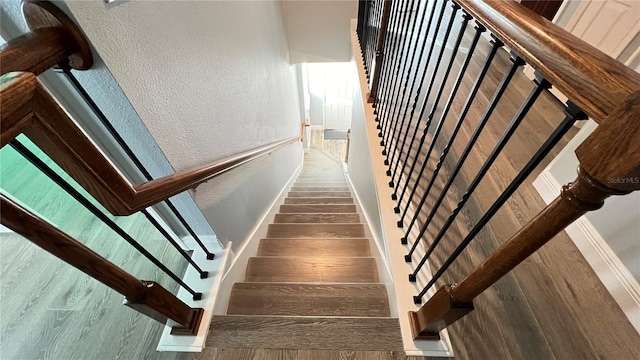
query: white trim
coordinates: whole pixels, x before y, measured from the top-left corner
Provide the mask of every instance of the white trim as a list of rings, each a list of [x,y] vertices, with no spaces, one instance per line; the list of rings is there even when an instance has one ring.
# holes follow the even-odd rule
[[[372,255],[376,260],[378,272],[381,276],[386,288],[390,311],[390,316],[394,318],[399,318],[395,287],[391,270],[387,257],[388,252],[382,249],[381,244],[387,244],[378,238],[373,231],[371,231],[370,225],[371,223],[370,218],[363,208],[361,199],[358,194],[350,178],[346,172],[345,177],[356,200],[356,206],[360,214],[364,221],[365,233],[370,240],[370,248],[373,243],[372,251]]]
[[[640,284],[613,251],[587,217],[583,216],[565,229],[567,233],[605,287],[612,296],[636,330],[640,333]],[[554,200],[560,192],[561,185],[553,176],[549,170],[545,169],[533,183],[534,186],[547,204]]]
[[[188,267],[183,280],[195,290],[203,293],[203,300],[193,301],[191,294],[181,287],[178,292],[177,297],[191,307],[200,308],[204,308],[204,313],[196,336],[174,336],[170,335],[171,327],[176,324],[173,320],[168,320],[164,328],[156,350],[161,351],[184,352],[201,352],[204,347],[210,324],[213,314],[213,307],[220,295],[219,290],[223,274],[229,263],[231,252],[231,243],[230,241],[225,249],[218,247],[212,251],[215,255],[214,260],[207,260],[203,251],[195,251],[192,258],[204,270],[209,272],[209,277],[205,279],[200,279],[199,273],[191,266]]]
[[[380,151],[370,151],[373,174],[372,180],[374,183],[379,203],[380,218],[386,245],[389,249],[388,255],[395,286],[397,309],[405,352],[409,356],[426,356],[453,357],[453,352],[447,330],[440,332],[441,340],[413,340],[408,315],[408,311],[416,311],[421,307],[413,303],[413,296],[421,290],[431,276],[429,266],[424,267],[415,283],[408,282],[408,274],[413,271],[412,266],[404,261],[404,256],[408,250],[408,245],[401,245],[399,240],[403,235],[403,231],[396,226],[399,216],[393,212],[394,204],[391,199],[392,189],[387,186],[386,170],[384,164],[384,157]],[[366,95],[368,87],[361,57],[353,55],[358,74],[360,95],[364,110],[367,140],[370,149],[379,149],[379,144],[373,107],[367,102]],[[356,33],[357,20],[353,19],[351,23],[351,34],[352,54],[360,54],[359,45]],[[419,247],[414,256],[421,256],[425,253],[423,247]],[[436,291],[433,287],[424,299],[428,298]]]
[[[278,195],[256,224],[242,246],[234,257],[233,261],[227,272],[225,273],[218,291],[219,295],[219,299],[214,306],[213,313],[217,315],[225,315],[228,306],[232,288],[234,283],[244,281],[247,266],[249,258],[256,255],[260,239],[266,236],[269,224],[273,222],[280,205],[284,203],[284,199],[287,193],[295,181],[302,168],[302,157],[301,161],[296,169]],[[301,157],[305,155],[301,152]]]
[[[200,281],[198,273],[192,267],[188,268],[184,278],[188,284],[195,284],[194,289],[201,292],[203,287],[208,291],[203,294],[204,301],[193,301],[189,293],[185,289],[180,289],[177,296],[190,306],[203,307],[205,311],[197,336],[170,336],[170,327],[174,324],[170,319],[164,329],[157,350],[160,351],[193,352],[201,352],[205,342],[212,316],[225,314],[228,304],[233,283],[244,279],[248,258],[254,255],[260,238],[266,235],[267,225],[273,221],[274,213],[283,201],[286,192],[291,187],[302,167],[301,162],[269,208],[264,214],[261,221],[256,224],[236,256],[231,249],[231,241],[227,245],[222,255],[219,251],[212,251],[217,257],[212,261],[206,260],[204,252],[196,250],[194,254],[194,260],[199,264],[207,264],[202,268],[216,274],[215,276]],[[216,236],[202,236],[202,240],[206,245],[218,244]],[[220,248],[219,244],[214,247]]]

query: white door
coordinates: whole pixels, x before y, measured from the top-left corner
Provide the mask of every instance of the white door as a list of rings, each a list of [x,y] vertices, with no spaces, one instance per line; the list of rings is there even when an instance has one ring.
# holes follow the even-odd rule
[[[580,38],[614,58],[618,58],[640,31],[640,0],[582,0],[575,12],[567,24],[565,29]]]
[[[325,117],[325,129],[349,129],[351,120],[352,110],[352,104],[353,90],[352,77],[350,73],[351,68],[349,63],[342,63],[338,64],[332,64],[327,67],[325,74],[325,86],[324,97],[325,109],[324,113]]]

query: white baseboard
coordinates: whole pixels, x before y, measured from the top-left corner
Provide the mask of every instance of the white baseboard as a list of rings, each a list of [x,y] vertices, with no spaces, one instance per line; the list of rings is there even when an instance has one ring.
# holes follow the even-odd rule
[[[421,307],[413,303],[413,298],[423,287],[431,275],[429,267],[425,266],[418,276],[417,283],[409,282],[408,274],[414,270],[411,265],[404,261],[404,256],[408,250],[406,245],[401,245],[399,239],[405,234],[396,224],[400,217],[392,211],[395,205],[391,198],[392,189],[387,185],[386,168],[383,163],[384,157],[380,151],[370,151],[371,162],[373,170],[372,181],[376,191],[379,208],[379,214],[383,231],[383,235],[388,252],[389,263],[394,283],[395,297],[405,353],[409,356],[425,356],[450,357],[454,356],[447,330],[440,331],[441,340],[413,340],[408,314],[409,311],[416,311]],[[359,82],[359,94],[362,104],[364,113],[366,130],[365,134],[369,149],[380,149],[376,126],[373,106],[367,103],[366,94],[368,88],[362,60],[359,56],[354,56]],[[351,27],[351,34],[352,54],[359,54],[359,43],[356,33],[356,20],[352,20]],[[433,287],[427,295],[431,296],[436,291]],[[424,251],[420,254],[416,251],[416,256],[424,255]],[[354,135],[352,127],[352,140]]]
[[[213,309],[213,313],[217,315],[222,315],[226,314],[232,289],[234,283],[244,281],[247,266],[249,258],[256,255],[260,239],[266,236],[268,228],[268,224],[272,223],[278,210],[280,205],[284,203],[284,198],[287,193],[295,181],[302,168],[302,158],[301,162],[289,179],[287,183],[276,197],[269,208],[268,208],[249,234],[243,245],[234,256],[232,263],[225,274],[218,290],[219,294],[218,300]]]
[[[591,267],[627,317],[636,330],[640,333],[640,284],[629,271],[592,224],[584,215],[565,229],[565,230]],[[532,183],[544,200],[548,204],[560,194],[561,185],[547,169]]]
[[[191,294],[183,288],[179,289],[177,297],[189,306],[195,308],[204,308],[204,313],[196,336],[172,336],[170,333],[172,327],[176,325],[174,321],[168,320],[163,331],[158,345],[156,351],[185,352],[201,352],[204,347],[210,324],[213,313],[213,308],[219,296],[219,290],[222,276],[229,264],[229,260],[231,257],[231,243],[229,242],[224,250],[218,246],[209,250],[215,254],[214,260],[207,260],[204,251],[195,251],[192,258],[204,270],[209,272],[209,277],[205,279],[200,279],[199,273],[191,266],[188,267],[183,280],[192,287],[195,291],[203,293],[203,299],[198,301],[194,301]]]
[[[379,238],[370,228],[371,221],[368,213],[364,211],[361,199],[345,169],[345,177],[354,196],[356,201],[356,206],[360,214],[362,215],[365,227],[365,235],[371,239],[370,244],[373,244],[374,253],[371,254],[376,260],[378,271],[386,287],[390,310],[390,316],[394,318],[399,318],[398,307],[396,299],[396,292],[390,266],[387,256],[388,252],[382,248],[385,244],[384,240]]]

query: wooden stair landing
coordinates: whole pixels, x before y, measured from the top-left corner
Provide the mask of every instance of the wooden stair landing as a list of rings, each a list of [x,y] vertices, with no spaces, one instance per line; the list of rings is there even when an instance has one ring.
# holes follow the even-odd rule
[[[233,289],[233,295],[230,300],[227,314],[242,315],[275,315],[298,316],[335,316],[368,317],[390,317],[386,287],[382,284],[332,284],[328,285],[299,283],[235,283]]]
[[[305,156],[305,167],[268,228],[266,238],[260,240],[256,256],[249,258],[244,282],[234,283],[226,316],[214,316],[206,346],[284,349],[373,350],[397,351],[403,349],[398,319],[391,318],[386,286],[379,282],[378,268],[375,258],[371,257],[370,240],[366,238],[365,228],[339,165],[321,154],[313,152]]]
[[[389,318],[344,318],[261,316],[226,315],[213,317],[205,346],[220,348],[248,348],[284,349],[335,350],[372,351],[402,351],[403,347],[398,319]]]

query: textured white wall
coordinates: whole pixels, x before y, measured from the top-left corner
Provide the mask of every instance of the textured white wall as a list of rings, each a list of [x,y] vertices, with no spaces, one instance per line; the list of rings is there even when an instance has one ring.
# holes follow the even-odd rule
[[[287,43],[282,22],[280,2],[266,1],[247,2],[225,1],[133,1],[108,5],[101,1],[66,1],[67,5],[175,170],[182,170],[262,145],[296,135],[300,132],[300,115],[294,68],[287,62]],[[245,239],[253,225],[282,188],[300,161],[300,146],[295,145],[263,158],[254,164],[243,166],[198,188],[195,200],[221,240],[233,240],[237,243]]]
[[[99,56],[94,55],[94,64],[91,70],[82,72],[74,72],[77,78],[120,134],[129,145],[152,176],[156,178],[174,173],[173,169],[120,87]],[[105,133],[92,112],[71,86],[61,75],[50,70],[39,77],[78,122],[92,135]],[[0,5],[0,27],[3,35],[10,39],[28,32],[21,10],[21,0],[1,0]],[[213,234],[211,228],[189,194],[185,193],[172,198],[173,203],[198,234],[203,235]],[[123,152],[107,151],[111,158],[133,183],[142,182],[144,178],[133,165],[117,160],[126,158]],[[166,218],[178,234],[187,235],[186,231],[175,221],[171,221],[171,212],[163,206],[155,206],[157,210]],[[105,149],[115,150],[108,138],[97,136],[93,139]],[[69,13],[64,3],[56,3],[64,11]]]
[[[324,0],[284,0],[282,4],[289,49],[289,58],[291,63],[312,62],[347,62],[351,60],[350,33],[350,20],[357,17],[357,0],[342,0],[338,1]]]
[[[379,200],[375,182],[375,175],[371,159],[371,148],[370,150],[366,126],[366,121],[360,89],[356,87],[354,90],[350,140],[348,159],[348,174],[361,203],[362,211],[366,213],[370,228],[377,240],[381,241],[385,238],[382,226],[379,205]],[[379,243],[379,249],[387,249],[384,243]],[[354,62],[354,76],[357,76]],[[384,253],[383,256],[388,259],[388,254]]]

